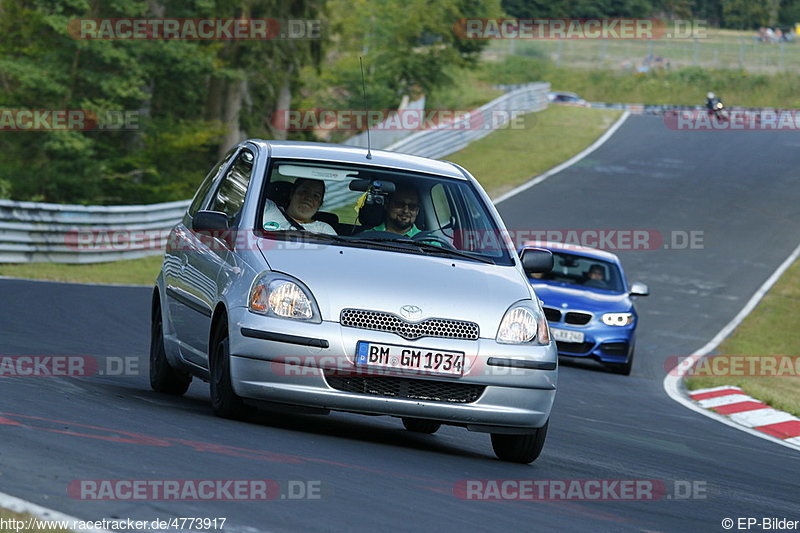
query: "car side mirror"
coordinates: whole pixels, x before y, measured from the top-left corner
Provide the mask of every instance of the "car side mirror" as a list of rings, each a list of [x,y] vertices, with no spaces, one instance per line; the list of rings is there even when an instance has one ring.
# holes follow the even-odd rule
[[[523,269],[526,274],[530,275],[538,273],[546,273],[551,271],[554,265],[554,261],[552,253],[548,250],[537,248],[524,248],[521,254],[521,258]]]
[[[218,211],[209,211],[201,210],[196,213],[192,220],[192,229],[195,231],[209,232],[220,231],[225,231],[229,229],[228,224],[228,218],[226,214]]]
[[[629,294],[632,296],[649,296],[649,289],[647,285],[643,283],[638,282],[634,282],[631,286]]]

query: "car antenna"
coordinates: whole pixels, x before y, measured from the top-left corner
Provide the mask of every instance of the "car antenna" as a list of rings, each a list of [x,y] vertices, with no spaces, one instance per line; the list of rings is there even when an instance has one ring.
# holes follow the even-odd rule
[[[362,79],[362,92],[364,103],[364,108],[366,120],[366,127],[368,150],[366,158],[368,159],[372,159],[371,150],[370,136],[369,125],[369,120],[367,110],[367,102],[365,84],[365,79],[363,65],[363,61],[361,56],[359,56],[359,60],[360,64]]]

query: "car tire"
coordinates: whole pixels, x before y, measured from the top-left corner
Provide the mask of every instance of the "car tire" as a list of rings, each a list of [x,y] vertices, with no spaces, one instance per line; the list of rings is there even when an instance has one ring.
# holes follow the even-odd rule
[[[181,372],[172,367],[166,357],[163,332],[163,321],[160,308],[155,307],[151,321],[151,335],[149,367],[150,386],[155,391],[178,396],[183,395],[187,390],[192,380],[192,376],[187,373]]]
[[[543,448],[546,437],[549,422],[531,434],[504,434],[492,433],[491,438],[493,450],[498,458],[504,461],[524,464],[528,464],[536,460],[539,456]]]
[[[241,397],[236,394],[233,389],[230,372],[230,357],[229,340],[227,332],[227,326],[226,322],[221,322],[216,331],[211,345],[209,361],[210,370],[209,374],[210,394],[212,410],[218,417],[240,420],[244,420],[250,417],[254,410],[251,406],[246,405]]]
[[[441,423],[435,421],[422,419],[404,417],[401,419],[406,430],[417,433],[432,434],[439,430],[441,426]]]

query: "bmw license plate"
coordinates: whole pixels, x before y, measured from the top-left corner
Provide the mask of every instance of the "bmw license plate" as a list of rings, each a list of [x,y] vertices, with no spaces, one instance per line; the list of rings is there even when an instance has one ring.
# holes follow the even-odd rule
[[[384,344],[358,341],[355,360],[356,366],[369,368],[399,370],[404,370],[425,373],[462,376],[464,367],[464,353],[426,348]]]
[[[560,329],[551,327],[550,330],[552,336],[554,340],[558,341],[576,343],[580,343],[584,342],[584,333],[576,331]]]

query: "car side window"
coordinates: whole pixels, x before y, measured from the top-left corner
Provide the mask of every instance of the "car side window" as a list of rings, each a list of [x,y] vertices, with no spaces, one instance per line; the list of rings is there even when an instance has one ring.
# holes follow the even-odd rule
[[[225,156],[209,173],[197,191],[188,209],[188,214],[193,217],[201,208],[212,186],[217,180],[220,174],[226,166],[232,156],[236,151],[236,147],[228,152]]]
[[[235,220],[240,213],[251,177],[255,158],[251,150],[243,149],[239,154],[222,181],[214,197],[210,210],[222,212],[228,216],[229,221]]]
[[[440,228],[449,225],[452,214],[448,197],[443,184],[435,184],[431,190],[431,195],[438,226]]]

